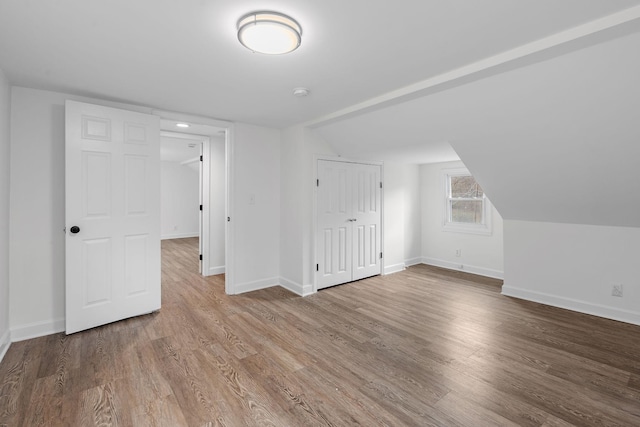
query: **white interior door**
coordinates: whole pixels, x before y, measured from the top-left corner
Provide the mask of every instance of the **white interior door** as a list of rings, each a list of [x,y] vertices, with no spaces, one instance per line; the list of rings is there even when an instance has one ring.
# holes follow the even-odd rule
[[[68,334],[160,309],[161,299],[160,244],[160,177],[159,118],[155,116],[67,100],[66,108],[66,330]]]
[[[380,173],[381,167],[377,165],[353,164],[352,169],[353,219],[352,223],[353,231],[353,261],[352,265],[353,275],[352,280],[357,280],[379,274],[381,270],[381,178]]]
[[[318,226],[318,250],[317,254],[318,260],[317,287],[319,289],[352,280],[351,266],[352,260],[352,233],[351,222],[352,216],[351,189],[351,164],[347,163],[320,160],[318,164],[317,220]]]
[[[317,289],[348,282],[379,274],[381,270],[380,248],[381,232],[381,166],[374,165],[322,160],[318,160],[317,219]]]

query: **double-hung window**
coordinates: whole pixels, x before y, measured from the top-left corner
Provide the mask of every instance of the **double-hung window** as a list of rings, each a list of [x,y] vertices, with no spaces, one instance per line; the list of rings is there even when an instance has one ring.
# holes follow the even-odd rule
[[[490,214],[491,210],[487,199],[481,187],[466,168],[444,170],[443,174],[445,201],[443,228],[446,231],[463,232],[481,234],[491,234],[491,221]]]

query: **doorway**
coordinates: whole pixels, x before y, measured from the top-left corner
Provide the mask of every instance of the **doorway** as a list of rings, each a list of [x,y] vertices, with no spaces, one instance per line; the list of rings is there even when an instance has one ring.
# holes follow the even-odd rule
[[[194,257],[194,261],[201,261],[199,256],[204,255],[203,249],[208,248],[207,240],[208,234],[203,234],[203,188],[207,184],[203,182],[203,152],[206,147],[208,151],[209,137],[182,133],[161,131],[160,139],[161,181],[161,237],[164,247],[170,239],[173,247],[177,245]],[[206,270],[203,262],[197,262],[188,266],[196,265],[195,270],[205,276]]]
[[[219,122],[229,127],[216,126],[196,123],[195,118],[184,122],[184,116],[179,116],[180,120],[160,118],[161,136],[166,142],[184,146],[185,153],[174,168],[180,168],[183,174],[193,176],[197,173],[197,184],[192,184],[190,200],[185,202],[190,218],[192,231],[195,219],[198,227],[197,241],[186,232],[182,235],[176,231],[180,231],[180,225],[170,221],[163,223],[163,232],[174,233],[175,237],[184,238],[185,250],[198,244],[198,251],[193,251],[194,256],[198,258],[198,273],[207,276],[224,274],[226,292],[231,293],[228,287],[230,267],[226,261],[230,246],[228,236],[228,192],[227,188],[229,168],[228,152],[230,124]],[[168,113],[159,113],[162,117],[171,115]],[[186,200],[186,194],[177,200]],[[198,199],[192,194],[195,188]],[[207,119],[199,119],[203,121],[214,121]],[[176,182],[170,185],[176,187]],[[173,229],[178,225],[178,230]]]

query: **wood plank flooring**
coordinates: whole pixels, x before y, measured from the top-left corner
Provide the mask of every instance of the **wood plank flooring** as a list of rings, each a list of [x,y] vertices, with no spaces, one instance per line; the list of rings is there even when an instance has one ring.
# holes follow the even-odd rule
[[[500,282],[422,265],[390,276],[378,277],[324,290],[304,299],[278,287],[238,296],[224,295],[224,276],[202,278],[197,272],[197,239],[163,241],[163,307],[159,312],[72,335],[58,334],[12,344],[0,367],[0,425],[15,426],[379,426],[570,426],[640,426],[640,327],[500,296]]]

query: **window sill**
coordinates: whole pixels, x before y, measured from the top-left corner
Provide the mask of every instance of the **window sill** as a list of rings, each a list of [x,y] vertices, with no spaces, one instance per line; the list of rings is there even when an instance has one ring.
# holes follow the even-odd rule
[[[447,223],[443,225],[443,231],[448,232],[452,232],[469,234],[486,235],[488,236],[492,234],[491,228],[486,225],[464,224]]]

